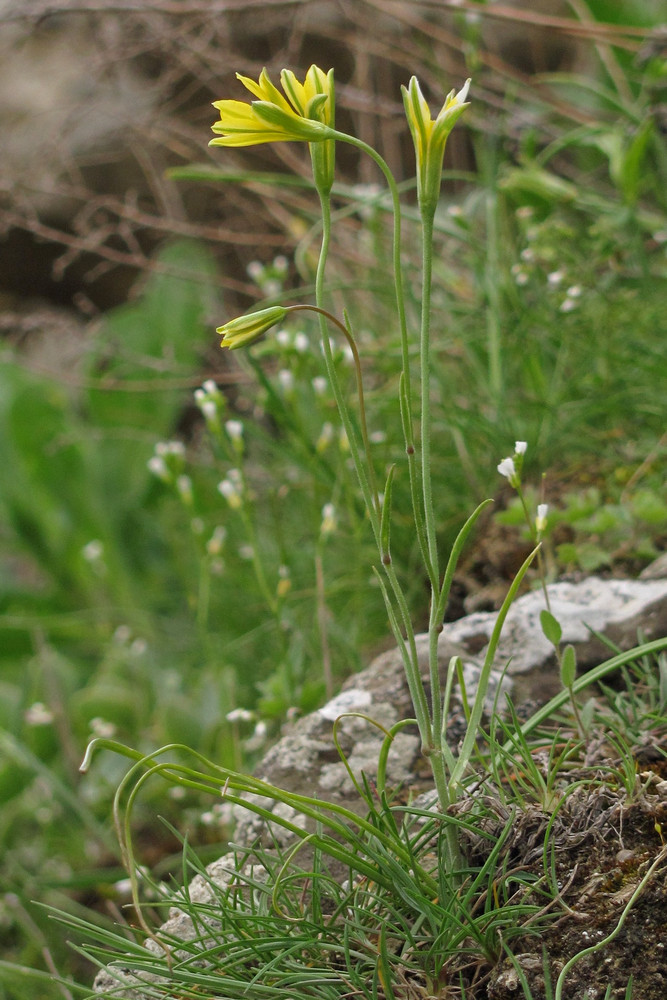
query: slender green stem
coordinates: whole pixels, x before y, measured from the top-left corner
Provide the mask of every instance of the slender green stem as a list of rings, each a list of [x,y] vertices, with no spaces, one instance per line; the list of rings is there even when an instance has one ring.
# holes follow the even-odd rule
[[[424,212],[422,218],[422,287],[420,349],[421,464],[421,472],[424,518],[429,558],[432,573],[431,578],[434,602],[438,589],[439,574],[438,563],[437,538],[433,500],[431,461],[431,416],[430,393],[431,367],[430,335],[433,243],[433,214]]]
[[[360,427],[363,445],[366,453],[369,482],[376,512],[380,516],[380,503],[375,472],[372,460],[367,424],[362,372],[360,358],[357,346],[351,331],[333,314],[327,310],[320,307],[307,304],[300,304],[288,307],[287,312],[304,311],[312,311],[324,316],[340,330],[346,339],[352,353],[356,379],[359,404]]]
[[[377,545],[381,550],[380,521],[376,499],[377,491],[373,492],[360,455],[355,431],[336,370],[327,327],[327,318],[332,315],[324,308],[324,277],[331,236],[331,204],[329,195],[320,191],[320,199],[322,215],[322,240],[316,275],[315,287],[317,312],[319,317],[322,345],[327,372],[339,413],[349,442],[350,450]],[[367,456],[370,465],[370,455]]]
[[[414,512],[416,534],[427,573],[434,588],[437,582],[437,575],[431,566],[429,548],[425,531],[420,499],[419,478],[416,462],[414,434],[412,422],[413,404],[410,353],[410,342],[408,332],[401,254],[402,248],[402,213],[399,190],[394,177],[386,162],[375,149],[356,137],[335,131],[334,137],[359,149],[371,158],[380,169],[386,181],[392,201],[393,219],[393,245],[392,254],[396,301],[402,353],[401,396],[400,411],[407,455],[412,507]]]

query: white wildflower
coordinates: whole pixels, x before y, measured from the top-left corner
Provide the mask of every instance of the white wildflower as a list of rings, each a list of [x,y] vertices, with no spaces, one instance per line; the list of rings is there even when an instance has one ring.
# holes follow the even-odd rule
[[[24,719],[27,725],[32,726],[40,726],[50,724],[53,720],[53,713],[41,702],[35,702],[24,712]]]
[[[102,559],[104,552],[103,544],[99,539],[94,539],[87,543],[82,549],[82,555],[85,560],[90,563],[95,563]]]
[[[337,523],[337,519],[335,506],[331,503],[327,503],[323,507],[321,512],[322,516],[320,531],[323,536],[327,537],[336,531]]]
[[[547,526],[548,504],[544,503],[538,504],[535,523],[536,531],[540,534],[544,532]]]
[[[518,480],[514,460],[512,457],[507,457],[498,464],[497,469],[501,476],[506,477],[512,486],[517,486]]]

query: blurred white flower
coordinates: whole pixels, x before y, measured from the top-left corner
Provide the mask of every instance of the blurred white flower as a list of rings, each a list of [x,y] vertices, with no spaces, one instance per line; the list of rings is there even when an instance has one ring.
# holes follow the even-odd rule
[[[251,752],[260,749],[265,743],[267,736],[267,723],[261,719],[256,725],[253,733],[251,737],[245,741],[245,749]]]
[[[525,455],[527,448],[527,441],[515,441],[515,455]]]
[[[180,498],[187,506],[191,506],[194,498],[191,478],[187,475],[180,475],[177,479],[176,485]]]
[[[322,518],[320,530],[322,536],[327,537],[336,531],[337,521],[335,506],[331,503],[326,503],[321,510]]]
[[[218,484],[218,490],[227,501],[232,509],[239,509],[242,505],[242,499],[240,491],[237,485],[230,478],[226,478]]]
[[[318,453],[322,453],[327,449],[334,437],[334,428],[331,422],[328,421],[323,424],[316,443],[316,449]]]
[[[233,443],[238,443],[242,442],[244,427],[243,423],[238,420],[228,420],[225,424],[225,429],[229,437]]]
[[[115,735],[117,728],[114,723],[99,717],[93,717],[89,723],[89,727],[92,734],[97,737],[104,738],[111,738]]]
[[[164,458],[158,454],[154,454],[147,462],[147,466],[149,471],[158,478],[165,482],[169,482],[170,478],[170,474]]]
[[[303,354],[308,351],[310,343],[306,334],[302,332],[297,332],[294,339],[294,346],[296,351]]]
[[[92,563],[99,561],[103,557],[104,551],[103,543],[99,539],[94,539],[87,543],[82,549],[82,556],[87,562]]]
[[[538,504],[535,523],[536,531],[540,534],[545,531],[547,526],[548,504],[544,503]]]
[[[215,526],[215,528],[206,546],[207,551],[210,556],[218,556],[222,550],[227,534],[225,527],[221,525]]]
[[[40,726],[50,724],[53,720],[53,713],[41,702],[35,702],[25,710],[24,719],[27,725],[32,726]]]
[[[509,481],[512,486],[516,486],[518,483],[518,479],[514,461],[512,457],[507,457],[500,462],[497,467],[497,471]]]
[[[226,714],[226,720],[231,723],[246,722],[252,721],[255,717],[253,712],[244,708],[236,708]]]

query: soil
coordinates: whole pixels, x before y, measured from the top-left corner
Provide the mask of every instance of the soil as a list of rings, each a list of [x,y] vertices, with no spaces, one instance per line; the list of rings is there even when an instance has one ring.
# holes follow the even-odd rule
[[[637,791],[631,804],[623,787],[614,787],[604,775],[599,758],[597,778],[589,766],[580,775],[569,774],[568,784],[581,780],[579,788],[552,814],[531,806],[516,817],[501,857],[501,869],[514,879],[519,873],[523,884],[545,877],[544,840],[548,830],[547,868],[559,887],[554,904],[523,928],[525,932],[506,944],[513,957],[501,960],[491,970],[487,964],[465,972],[467,1000],[514,1000],[530,996],[534,1000],[552,1000],[558,978],[565,964],[575,956],[582,956],[570,967],[563,984],[562,1000],[614,1000],[632,996],[633,1000],[666,1000],[667,988],[667,756],[646,764],[637,759]],[[498,836],[507,821],[508,813],[497,804]],[[471,839],[469,849],[472,860],[484,842]],[[459,997],[457,988],[440,996]],[[626,993],[631,978],[633,993]],[[485,807],[494,806],[486,796]],[[501,891],[502,877],[496,885]]]

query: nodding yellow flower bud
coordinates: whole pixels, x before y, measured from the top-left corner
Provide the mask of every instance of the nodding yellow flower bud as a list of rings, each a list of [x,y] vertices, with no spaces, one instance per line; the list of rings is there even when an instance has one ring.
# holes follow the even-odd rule
[[[471,80],[467,80],[464,86],[458,93],[451,91],[436,118],[432,119],[428,105],[423,96],[417,79],[413,75],[407,88],[401,87],[406,115],[412,136],[416,155],[418,198],[422,213],[433,214],[439,197],[443,161],[446,142],[449,135],[456,122],[468,106],[466,99]]]
[[[226,347],[230,349],[236,349],[251,343],[255,341],[272,327],[282,322],[287,314],[287,308],[279,306],[274,306],[238,317],[217,328],[216,332],[222,336],[221,347]]]

